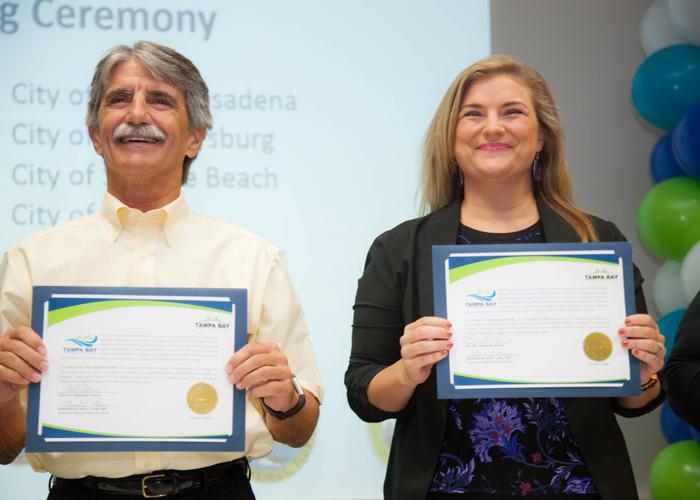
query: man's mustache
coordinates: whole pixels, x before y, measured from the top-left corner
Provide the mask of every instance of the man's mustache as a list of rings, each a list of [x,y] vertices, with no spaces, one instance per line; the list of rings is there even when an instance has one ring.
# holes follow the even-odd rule
[[[130,139],[131,141],[140,142],[151,142],[164,141],[166,137],[165,133],[155,126],[148,124],[144,124],[136,125],[128,123],[123,123],[116,128],[113,133],[113,140],[119,140]]]

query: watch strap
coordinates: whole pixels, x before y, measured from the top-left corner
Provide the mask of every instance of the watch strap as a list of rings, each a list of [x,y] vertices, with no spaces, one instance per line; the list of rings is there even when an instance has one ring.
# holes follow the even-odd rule
[[[264,398],[261,398],[261,402],[266,412],[276,419],[281,420],[285,420],[295,415],[301,411],[305,404],[306,400],[305,395],[302,388],[295,375],[292,373],[292,382],[297,393],[299,395],[299,399],[296,405],[288,411],[284,412],[274,410],[265,403]]]

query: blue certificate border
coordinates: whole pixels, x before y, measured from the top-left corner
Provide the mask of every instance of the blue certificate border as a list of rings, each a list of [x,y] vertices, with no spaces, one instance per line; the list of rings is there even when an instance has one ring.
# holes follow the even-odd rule
[[[194,451],[211,452],[245,452],[245,419],[246,401],[245,390],[240,390],[233,386],[233,412],[234,418],[231,435],[223,442],[190,442],[125,441],[79,442],[47,442],[38,432],[41,383],[30,384],[28,391],[27,428],[25,440],[26,451],[30,453],[61,452],[90,452],[159,451],[182,452]],[[162,296],[228,297],[236,307],[234,330],[234,350],[237,351],[247,343],[247,289],[206,288],[167,288],[133,287],[97,287],[35,286],[33,290],[32,329],[43,338],[44,312],[43,304],[56,294],[125,295]]]
[[[453,245],[432,247],[433,271],[434,309],[436,317],[447,317],[445,262],[451,254],[525,252],[535,256],[542,253],[598,250],[615,252],[615,262],[622,258],[624,296],[627,317],[636,313],[631,243],[627,242],[599,242],[593,243],[508,244],[502,245]],[[436,363],[438,391],[438,399],[469,399],[499,397],[513,398],[530,397],[605,397],[638,396],[642,393],[638,359],[629,353],[631,378],[620,387],[569,387],[517,388],[515,383],[513,388],[458,389],[451,383],[449,373],[449,356]],[[474,257],[471,262],[501,257]],[[475,380],[474,386],[485,382]]]

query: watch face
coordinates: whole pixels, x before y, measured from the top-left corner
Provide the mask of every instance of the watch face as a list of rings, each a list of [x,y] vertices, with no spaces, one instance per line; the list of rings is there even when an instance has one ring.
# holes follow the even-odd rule
[[[295,389],[299,395],[302,395],[303,394],[303,390],[300,384],[295,375],[292,375],[292,381],[295,388]]]

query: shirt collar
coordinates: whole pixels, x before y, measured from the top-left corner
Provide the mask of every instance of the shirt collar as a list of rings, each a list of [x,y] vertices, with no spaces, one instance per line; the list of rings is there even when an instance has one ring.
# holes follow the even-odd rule
[[[189,208],[185,201],[183,192],[181,190],[178,198],[169,204],[160,209],[149,212],[145,215],[155,212],[160,211],[165,213],[165,221],[163,225],[164,236],[169,247],[172,246],[180,231],[189,217]],[[132,210],[130,208],[108,192],[105,192],[103,204],[100,212],[101,218],[113,243],[119,238],[122,230],[122,225],[119,212]]]

